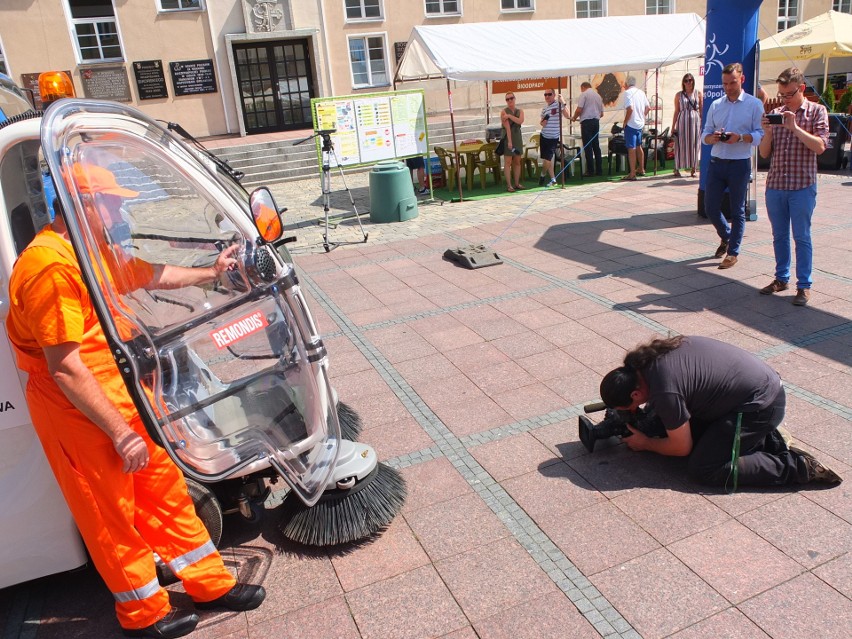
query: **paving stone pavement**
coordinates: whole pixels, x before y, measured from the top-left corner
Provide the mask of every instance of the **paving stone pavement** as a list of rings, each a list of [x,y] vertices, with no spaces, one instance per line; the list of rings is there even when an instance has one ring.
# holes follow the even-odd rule
[[[781,373],[789,395],[786,425],[798,443],[852,478],[852,277],[849,212],[852,176],[821,173],[814,224],[815,272],[810,306],[793,307],[792,295],[760,296],[773,274],[771,234],[762,201],[763,173],[758,174],[758,221],[748,222],[739,264],[722,272],[711,257],[719,241],[710,225],[695,215],[697,179],[650,178],[630,183],[603,183],[466,203],[422,203],[418,218],[402,223],[370,224],[368,173],[345,174],[370,239],[323,251],[319,179],[272,186],[285,215],[299,276],[329,351],[332,380],[340,397],[359,412],[367,425],[361,437],[408,480],[409,497],[401,515],[373,542],[337,551],[305,550],[284,540],[276,530],[274,509],[257,529],[237,519],[226,520],[222,554],[243,579],[265,584],[270,596],[259,610],[241,614],[204,614],[194,637],[233,639],[319,637],[378,639],[444,637],[455,639],[513,637],[729,638],[849,638],[852,626],[852,480],[828,490],[741,490],[732,495],[688,483],[683,461],[630,451],[617,442],[588,454],[576,437],[581,406],[597,399],[601,375],[620,363],[626,349],[655,335],[701,333],[753,351]],[[91,568],[0,591],[0,638],[119,637],[108,593]],[[445,248],[485,242],[503,258],[503,265],[467,271],[441,258]],[[362,237],[345,191],[331,194],[332,213],[347,215],[328,236],[332,242],[358,242]],[[186,603],[186,595],[175,585],[172,600]]]

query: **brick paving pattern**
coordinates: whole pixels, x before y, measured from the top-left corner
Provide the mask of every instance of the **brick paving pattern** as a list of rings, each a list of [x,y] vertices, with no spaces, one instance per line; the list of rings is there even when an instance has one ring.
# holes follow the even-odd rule
[[[327,343],[335,389],[364,419],[363,439],[406,477],[410,494],[402,513],[377,540],[343,549],[307,550],[287,542],[276,530],[274,502],[260,527],[226,518],[223,555],[241,578],[265,584],[270,596],[260,609],[247,613],[204,613],[196,637],[224,639],[327,637],[359,639],[599,637],[620,638],[814,637],[846,639],[852,632],[852,480],[829,490],[742,490],[732,495],[687,483],[683,461],[635,452],[615,443],[588,454],[577,439],[577,414],[597,397],[600,376],[619,363],[626,349],[655,335],[702,334],[749,349],[781,372],[788,392],[787,426],[798,443],[852,478],[852,267],[850,263],[850,175],[821,174],[814,224],[815,282],[809,308],[793,307],[791,294],[760,296],[757,291],[773,278],[772,240],[762,200],[764,174],[758,174],[758,221],[748,222],[739,264],[723,272],[711,256],[719,242],[711,226],[695,215],[697,179],[649,178],[631,183],[604,183],[462,203],[421,202],[418,218],[402,223],[370,224],[368,173],[345,174],[370,239],[363,244],[346,192],[332,193],[332,242],[351,242],[326,253],[322,246],[322,200],[318,178],[271,187],[283,207],[301,283]],[[108,594],[93,570],[85,569],[0,591],[0,638],[120,637]],[[445,248],[485,242],[505,261],[502,265],[469,271],[441,258]],[[187,603],[180,586],[173,586],[173,602]],[[340,175],[332,174],[332,188],[342,189]]]

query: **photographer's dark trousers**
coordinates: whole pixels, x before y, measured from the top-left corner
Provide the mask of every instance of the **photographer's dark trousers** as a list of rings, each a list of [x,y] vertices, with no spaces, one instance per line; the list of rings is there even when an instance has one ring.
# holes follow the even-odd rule
[[[803,460],[799,456],[789,452],[776,428],[783,421],[786,403],[786,395],[783,386],[770,406],[760,411],[742,414],[738,468],[738,485],[773,486],[808,482],[808,472]],[[731,413],[720,419],[709,423],[695,423],[698,435],[689,458],[688,467],[690,478],[699,483],[733,488],[733,476],[731,462],[738,413]]]
[[[583,144],[586,163],[586,173],[594,173],[599,176],[603,174],[602,167],[602,157],[599,138],[600,120],[595,117],[580,121],[582,145]]]

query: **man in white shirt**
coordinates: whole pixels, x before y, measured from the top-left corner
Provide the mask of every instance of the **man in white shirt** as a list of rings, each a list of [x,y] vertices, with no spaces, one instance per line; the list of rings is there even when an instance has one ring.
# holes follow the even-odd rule
[[[585,176],[590,177],[594,175],[599,176],[603,175],[601,150],[599,142],[600,120],[603,114],[603,103],[599,94],[594,90],[589,82],[582,82],[581,87],[581,94],[571,121],[580,121],[581,134],[586,162]]]
[[[650,104],[644,92],[636,87],[636,80],[634,76],[627,76],[624,84],[625,94],[625,116],[623,126],[624,130],[625,144],[628,150],[629,174],[622,179],[633,181],[639,176],[644,176],[645,155],[642,146],[642,131],[645,125],[646,118],[650,110]]]

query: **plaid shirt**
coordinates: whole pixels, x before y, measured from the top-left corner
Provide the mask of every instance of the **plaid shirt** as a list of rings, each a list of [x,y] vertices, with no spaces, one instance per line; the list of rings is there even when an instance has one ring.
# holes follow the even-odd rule
[[[771,162],[766,182],[766,188],[786,191],[799,190],[814,184],[817,178],[817,154],[807,148],[805,144],[796,137],[793,132],[781,126],[774,126],[772,130],[773,136]],[[829,127],[827,110],[824,106],[806,99],[796,112],[796,122],[799,128],[820,138],[827,143]],[[772,113],[780,113],[790,110],[785,106],[773,109]]]

